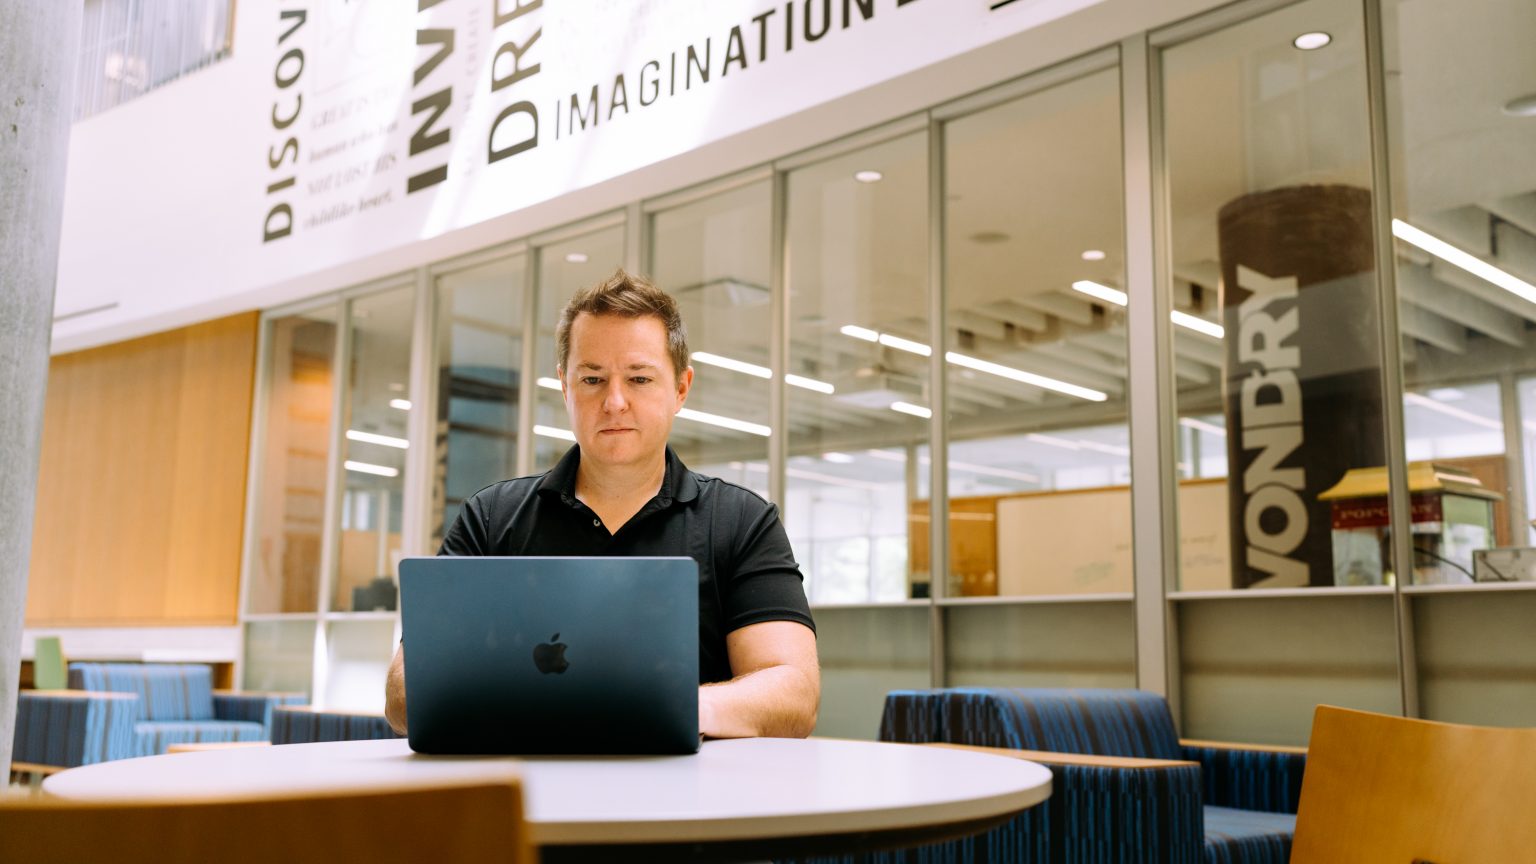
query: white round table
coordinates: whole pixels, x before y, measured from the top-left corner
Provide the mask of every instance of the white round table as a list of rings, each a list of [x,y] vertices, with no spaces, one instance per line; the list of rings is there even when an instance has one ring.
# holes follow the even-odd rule
[[[644,856],[724,858],[844,851],[942,840],[987,829],[1046,799],[1052,787],[1050,771],[1034,763],[996,755],[912,745],[825,739],[743,739],[705,742],[697,755],[658,757],[452,757],[415,755],[404,740],[374,740],[205,751],[99,763],[54,774],[42,784],[45,794],[82,801],[177,799],[352,790],[481,778],[522,777],[530,832],[546,860],[613,855],[620,846]]]

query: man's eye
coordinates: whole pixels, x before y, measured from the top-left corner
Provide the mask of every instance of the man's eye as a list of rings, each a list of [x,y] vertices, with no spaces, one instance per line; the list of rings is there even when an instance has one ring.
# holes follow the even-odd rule
[[[582,383],[591,386],[595,386],[601,384],[602,380],[601,378],[593,376],[587,376],[581,379]]]
[[[631,378],[632,383],[641,385],[650,383],[653,379],[643,376],[637,376]]]

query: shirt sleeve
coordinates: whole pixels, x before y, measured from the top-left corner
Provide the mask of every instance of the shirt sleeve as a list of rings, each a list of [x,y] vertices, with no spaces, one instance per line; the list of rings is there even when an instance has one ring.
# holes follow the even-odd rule
[[[479,494],[466,500],[454,522],[445,535],[441,546],[437,556],[483,556],[488,554],[489,544],[487,540],[487,524]]]
[[[726,633],[754,624],[769,621],[796,621],[815,631],[815,627],[803,586],[803,577],[794,559],[792,549],[775,506],[751,495],[754,506],[743,507],[735,535],[735,565],[720,585]]]

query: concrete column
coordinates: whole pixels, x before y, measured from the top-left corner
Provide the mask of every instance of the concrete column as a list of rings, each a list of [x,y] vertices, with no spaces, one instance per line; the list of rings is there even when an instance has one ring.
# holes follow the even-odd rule
[[[0,127],[0,766],[9,771],[13,745],[22,629],[26,595],[36,484],[63,204],[66,162],[81,28],[82,0],[0,0]]]

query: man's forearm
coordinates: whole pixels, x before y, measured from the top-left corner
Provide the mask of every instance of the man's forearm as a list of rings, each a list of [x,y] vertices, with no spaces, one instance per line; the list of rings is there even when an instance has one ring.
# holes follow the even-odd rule
[[[403,645],[397,652],[387,673],[386,680],[386,701],[385,712],[386,720],[395,732],[402,735],[406,733],[405,685],[404,679]]]
[[[714,738],[768,737],[807,737],[815,727],[819,703],[819,685],[801,670],[789,664],[765,668],[725,683],[706,685],[700,688],[700,721],[702,734]]]

